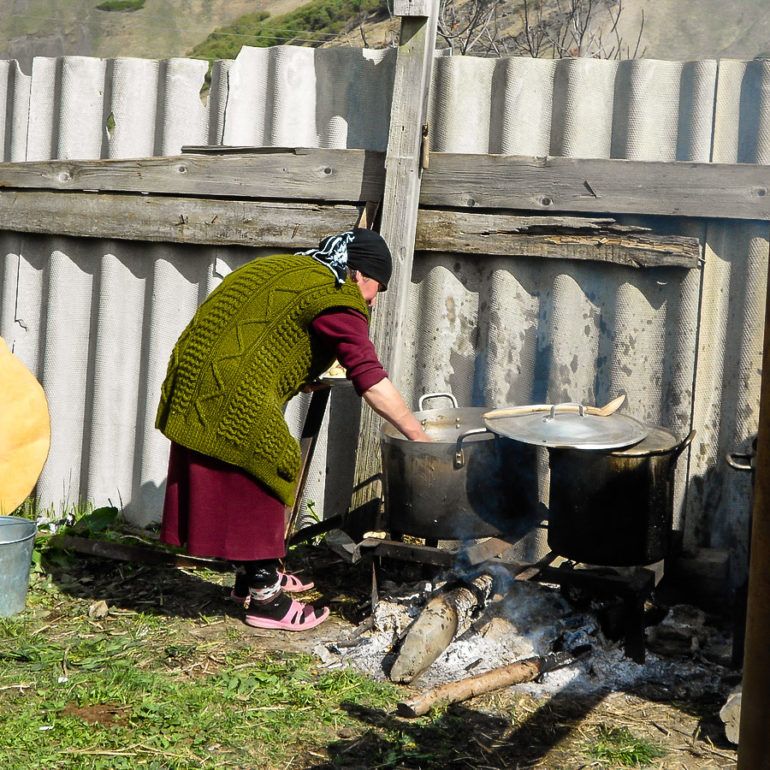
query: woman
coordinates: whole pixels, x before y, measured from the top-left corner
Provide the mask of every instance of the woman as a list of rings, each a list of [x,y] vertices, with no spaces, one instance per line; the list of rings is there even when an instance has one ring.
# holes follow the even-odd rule
[[[313,587],[280,570],[280,559],[285,556],[284,509],[294,501],[300,465],[299,444],[290,434],[282,414],[285,403],[319,376],[337,357],[357,391],[372,408],[412,440],[430,440],[381,365],[368,338],[369,311],[379,291],[386,290],[392,270],[391,255],[383,238],[370,230],[357,228],[322,240],[318,249],[289,256],[275,256],[255,260],[229,274],[202,304],[173,349],[155,424],[172,442],[161,535],[164,543],[186,546],[190,554],[231,560],[237,573],[232,598],[244,604],[246,624],[261,628],[306,631],[327,619],[329,608],[318,610],[287,595]]]

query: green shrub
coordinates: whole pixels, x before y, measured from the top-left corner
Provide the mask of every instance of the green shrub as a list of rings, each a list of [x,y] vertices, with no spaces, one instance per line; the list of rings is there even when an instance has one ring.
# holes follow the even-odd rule
[[[96,10],[120,12],[124,11],[131,12],[139,10],[143,8],[146,0],[104,0],[106,1],[96,6]]]
[[[305,45],[319,45],[329,37],[344,31],[358,18],[375,11],[385,12],[384,0],[313,0],[292,12],[272,18],[265,12],[249,14],[241,17],[232,24],[214,31],[191,51],[190,56],[212,60],[235,58],[242,46],[266,47],[295,42]]]

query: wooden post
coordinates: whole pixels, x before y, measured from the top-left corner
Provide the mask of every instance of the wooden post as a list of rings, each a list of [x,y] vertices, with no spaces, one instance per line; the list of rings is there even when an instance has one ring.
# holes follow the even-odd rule
[[[421,163],[424,127],[427,123],[428,98],[433,66],[439,1],[435,0],[394,0],[394,13],[402,18],[391,110],[388,143],[385,164],[386,172],[380,232],[388,244],[393,256],[393,272],[388,291],[379,298],[374,316],[372,338],[376,349],[391,378],[399,385],[399,356],[409,285],[411,277],[422,171]],[[361,508],[380,495],[369,482],[376,474],[379,463],[379,417],[369,409],[363,413],[358,449],[357,488],[352,508]]]
[[[770,770],[770,742],[768,738],[768,715],[770,711],[770,645],[767,640],[770,627],[770,571],[767,566],[770,555],[770,335],[768,331],[770,324],[770,297],[768,297],[766,307],[760,406],[753,501],[746,631],[738,756],[738,770]]]

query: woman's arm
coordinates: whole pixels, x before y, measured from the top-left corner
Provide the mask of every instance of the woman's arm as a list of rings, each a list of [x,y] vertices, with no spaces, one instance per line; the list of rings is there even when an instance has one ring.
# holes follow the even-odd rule
[[[363,398],[372,409],[389,422],[411,440],[420,441],[432,441],[389,378],[386,377],[375,384],[363,393]]]
[[[368,325],[365,317],[355,310],[339,309],[319,315],[311,324],[311,330],[333,351],[351,379],[358,394],[380,415],[390,422],[410,440],[431,441],[399,392],[388,378],[368,337]]]

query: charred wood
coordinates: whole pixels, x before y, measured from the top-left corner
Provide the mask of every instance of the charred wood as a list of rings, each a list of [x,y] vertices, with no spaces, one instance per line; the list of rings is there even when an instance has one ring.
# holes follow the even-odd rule
[[[397,704],[397,713],[401,716],[411,718],[419,717],[429,712],[434,706],[455,703],[498,689],[536,679],[544,671],[544,659],[539,656],[520,661],[474,676],[448,683],[423,693],[415,697]]]
[[[480,575],[465,585],[443,591],[431,599],[418,617],[410,627],[404,639],[397,657],[391,669],[390,676],[392,681],[403,683],[410,682],[430,667],[447,647],[458,632],[462,632],[470,624],[472,613],[485,603],[491,591],[493,581],[490,575]]]

